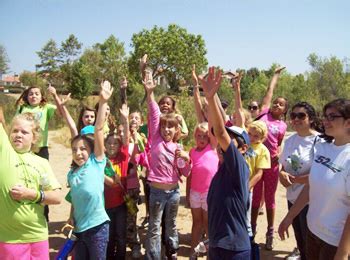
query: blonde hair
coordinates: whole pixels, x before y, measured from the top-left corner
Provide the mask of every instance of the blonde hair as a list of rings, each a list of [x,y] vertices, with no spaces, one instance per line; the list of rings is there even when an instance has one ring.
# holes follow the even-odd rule
[[[243,108],[243,112],[245,120],[245,127],[247,128],[252,122],[253,121],[252,118],[251,114],[248,110],[244,109]]]
[[[30,122],[32,126],[32,130],[33,136],[32,145],[30,150],[34,152],[38,152],[40,147],[38,147],[38,143],[40,142],[42,136],[41,135],[40,121],[36,119],[36,118],[35,114],[26,112],[28,113],[17,114],[14,118],[13,118],[10,129],[10,134],[11,132],[15,121],[24,120]]]
[[[208,124],[207,122],[201,122],[203,123],[198,123],[195,128],[194,131],[193,135],[194,133],[194,137],[195,135],[199,129],[209,133],[209,129]]]
[[[263,142],[264,142],[267,137],[268,131],[268,129],[266,123],[260,120],[256,120],[258,121],[253,121],[253,122],[249,124],[248,129],[249,132],[249,129],[253,129],[259,133],[260,135],[260,141]]]

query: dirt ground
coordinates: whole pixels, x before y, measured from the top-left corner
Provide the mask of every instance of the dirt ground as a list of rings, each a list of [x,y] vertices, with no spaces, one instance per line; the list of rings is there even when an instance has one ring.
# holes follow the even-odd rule
[[[292,251],[295,246],[295,241],[292,229],[290,229],[290,238],[285,241],[281,241],[278,237],[278,235],[275,231],[275,246],[272,252],[264,249],[266,226],[267,228],[266,217],[266,212],[264,209],[265,215],[259,216],[256,242],[260,244],[261,250],[261,259],[283,259]],[[61,229],[68,219],[70,207],[68,202],[64,201],[59,205],[55,206],[50,206],[50,222],[49,226],[50,240],[50,258],[53,259],[61,246],[65,241],[65,235],[61,233]],[[71,160],[71,150],[62,145],[53,141],[61,132],[52,131],[50,134],[50,162],[57,178],[62,185],[62,189],[64,196],[67,192],[66,183],[66,175],[68,171]],[[188,259],[190,254],[190,248],[191,228],[192,222],[190,209],[184,207],[186,182],[181,184],[181,204],[179,210],[177,221],[178,233],[179,231],[180,249],[177,254],[179,259]],[[283,217],[286,213],[287,209],[285,190],[283,186],[279,185],[276,196],[276,202],[277,206],[275,222],[275,228],[277,231],[278,225]],[[145,214],[145,208],[143,203],[138,213],[138,223],[141,223]],[[146,230],[144,228],[140,233],[141,241],[145,241]],[[127,259],[131,259],[130,250],[128,249]],[[205,259],[206,257],[200,258]]]

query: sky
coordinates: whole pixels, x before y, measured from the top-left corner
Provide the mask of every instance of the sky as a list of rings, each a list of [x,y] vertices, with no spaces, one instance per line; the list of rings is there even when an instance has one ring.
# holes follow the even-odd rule
[[[206,44],[209,65],[219,66],[227,70],[234,70],[238,68],[248,69],[252,67],[267,69],[274,63],[286,66],[288,71],[293,74],[303,73],[310,70],[307,60],[308,54],[315,53],[321,57],[328,58],[333,55],[342,60],[346,57],[350,58],[350,0],[344,0],[273,0],[139,0],[43,0],[0,0],[0,44],[4,46],[10,60],[10,74],[19,73],[25,70],[35,71],[35,67],[40,61],[36,53],[52,38],[59,44],[73,34],[83,43],[83,48],[87,48],[97,43],[102,43],[112,34],[123,43],[128,54],[132,51],[131,42],[132,35],[144,29],[150,29],[155,25],[166,28],[170,24],[176,24],[186,29],[190,34],[201,34]]]

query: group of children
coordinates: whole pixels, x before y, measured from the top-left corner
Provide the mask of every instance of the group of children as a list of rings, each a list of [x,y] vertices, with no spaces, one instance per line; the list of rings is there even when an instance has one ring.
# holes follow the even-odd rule
[[[72,163],[66,179],[71,191],[65,197],[71,204],[69,223],[74,226],[74,233],[78,239],[74,249],[74,259],[125,259],[127,245],[131,246],[133,258],[141,258],[141,244],[136,223],[137,206],[140,196],[139,178],[143,179],[148,226],[145,259],[162,259],[162,244],[164,255],[167,259],[176,259],[179,241],[176,225],[176,219],[180,201],[179,182],[186,176],[186,202],[190,205],[192,215],[191,254],[193,259],[195,247],[204,236],[209,239],[209,259],[249,259],[251,255],[251,245],[257,230],[257,218],[263,197],[266,205],[267,225],[265,250],[273,250],[274,241],[275,195],[279,178],[283,186],[288,187],[288,205],[291,209],[278,230],[282,239],[288,227],[297,215],[299,223],[293,223],[301,259],[315,259],[317,248],[316,241],[311,254],[305,247],[305,234],[311,233],[310,238],[326,241],[325,250],[339,257],[349,251],[349,237],[340,229],[349,230],[350,194],[349,160],[350,112],[349,99],[327,104],[324,110],[323,128],[318,122],[314,109],[306,102],[294,105],[290,117],[296,135],[288,139],[282,150],[282,143],[287,127],[285,121],[289,105],[285,98],[278,97],[272,101],[274,89],[283,68],[277,68],[260,106],[255,100],[250,103],[248,112],[243,109],[240,93],[240,82],[242,75],[234,75],[231,81],[234,93],[235,111],[231,116],[227,116],[217,95],[222,79],[221,72],[211,67],[207,77],[197,78],[194,67],[192,72],[194,87],[193,99],[198,123],[194,130],[195,147],[186,152],[181,144],[181,139],[186,138],[189,133],[185,121],[176,109],[176,100],[169,96],[162,97],[157,104],[154,95],[155,84],[151,73],[143,67],[142,72],[148,107],[147,124],[143,124],[141,112],[137,111],[130,113],[124,97],[118,126],[107,104],[113,92],[113,88],[108,81],[102,82],[98,105],[94,108],[84,107],[81,111],[77,125],[65,107],[69,98],[61,99],[51,85],[48,90],[54,98],[56,106],[48,104],[38,87],[31,87],[24,92],[17,103],[18,111],[10,126],[8,139],[5,130],[5,119],[0,111],[0,148],[1,166],[0,205],[4,210],[4,221],[0,225],[0,254],[10,259],[48,258],[48,239],[47,222],[44,217],[44,205],[61,203],[60,186],[50,168],[47,139],[49,121],[57,109],[65,120],[71,131]],[[319,192],[311,184],[319,188],[325,185],[316,174],[313,160],[319,164],[315,168],[324,166],[344,177],[337,177],[329,192],[339,189],[337,195],[342,201],[332,207],[337,211],[336,227],[329,227],[329,231],[325,231],[329,217],[316,217],[319,209],[329,210],[331,202],[325,202],[317,198]],[[316,154],[322,151],[326,153],[329,145],[334,145],[331,158]],[[203,88],[205,99],[200,98],[199,85]],[[125,90],[128,82],[124,78],[120,87]],[[323,143],[318,136],[321,132],[326,137]],[[331,125],[339,119],[344,120],[343,124]],[[311,211],[306,219],[308,201]],[[43,141],[39,142],[39,131],[43,134]],[[329,163],[333,159],[342,165]],[[325,181],[333,177],[328,174]],[[316,223],[308,225],[316,219]]]

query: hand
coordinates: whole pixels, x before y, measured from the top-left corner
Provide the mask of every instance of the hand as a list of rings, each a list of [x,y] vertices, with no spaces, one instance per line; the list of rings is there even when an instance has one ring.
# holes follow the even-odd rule
[[[276,68],[274,72],[275,74],[279,74],[287,67],[284,66],[280,66]]]
[[[149,94],[153,92],[154,88],[156,87],[154,83],[153,76],[151,71],[147,71],[147,73],[146,73],[144,78],[142,82],[146,92]]]
[[[177,149],[176,148],[175,154],[176,158],[181,158],[185,160],[185,161],[189,161],[190,160],[189,155],[189,153],[183,150]]]
[[[66,228],[74,227],[74,223],[75,225],[74,220],[71,216],[67,221],[67,224],[64,225],[62,229],[63,230]]]
[[[37,194],[36,193],[35,191],[24,186],[20,184],[16,184],[18,185],[13,186],[10,191],[10,196],[11,196],[13,200],[19,201],[24,200],[33,200],[35,199]]]
[[[289,237],[288,227],[292,224],[293,219],[290,219],[287,215],[282,221],[279,226],[278,231],[279,235],[282,240],[285,240],[286,239],[285,235],[286,233],[287,237],[288,239]]]
[[[48,90],[48,91],[52,96],[56,96],[57,94],[56,90],[50,83],[49,86],[47,90]]]
[[[106,80],[107,81],[102,82],[101,84],[100,99],[106,101],[111,97],[113,91],[113,87],[112,89],[110,82]]]
[[[147,59],[148,55],[146,54],[145,53],[143,57],[139,59],[139,68],[141,72],[141,73],[145,70],[147,63]]]
[[[235,89],[240,89],[240,86],[241,80],[243,76],[243,71],[240,72],[235,74],[233,78],[231,80],[232,87]]]
[[[294,176],[291,175],[284,171],[281,171],[279,175],[279,179],[282,185],[286,188],[292,185],[293,183],[292,184],[292,179],[294,179]]]
[[[203,88],[206,98],[213,98],[220,86],[222,79],[221,74],[222,74],[221,70],[217,70],[216,75],[215,72],[215,67],[210,67],[207,79],[201,79],[201,84]]]
[[[192,76],[193,86],[195,87],[199,86],[199,83],[198,78],[196,74],[195,68],[195,64],[193,64],[192,69]]]
[[[120,110],[120,114],[123,119],[126,120],[128,119],[129,113],[129,108],[126,104],[122,104],[122,106]]]
[[[128,84],[128,82],[125,76],[123,76],[122,80],[120,82],[120,88],[122,89],[126,89]]]
[[[64,105],[71,100],[71,93],[69,93],[65,98],[61,98],[61,100],[60,104],[63,106]]]

